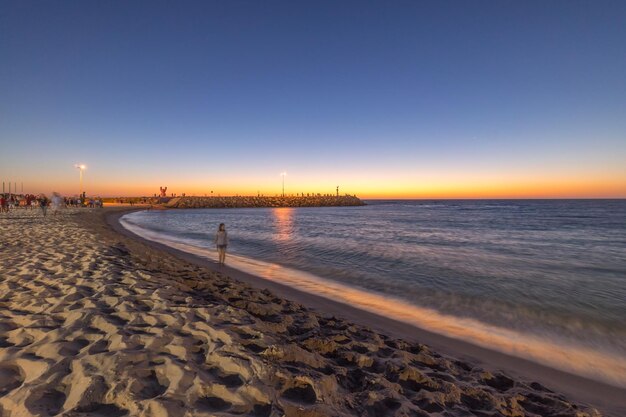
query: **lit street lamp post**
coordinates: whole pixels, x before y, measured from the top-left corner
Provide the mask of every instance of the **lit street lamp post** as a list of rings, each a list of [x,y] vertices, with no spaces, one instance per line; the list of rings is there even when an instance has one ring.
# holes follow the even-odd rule
[[[77,164],[76,163],[75,168],[79,169],[79,183],[80,187],[79,192],[79,198],[82,198],[83,189],[82,191],[83,185],[83,172],[86,168],[87,167],[83,164]]]
[[[285,177],[287,174],[288,173],[284,172],[280,174],[282,177],[282,195],[284,198],[285,194]]]

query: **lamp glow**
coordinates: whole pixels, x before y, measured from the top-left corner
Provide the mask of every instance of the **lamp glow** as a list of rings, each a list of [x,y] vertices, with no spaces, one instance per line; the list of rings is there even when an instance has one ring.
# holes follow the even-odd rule
[[[83,189],[83,172],[86,168],[86,165],[82,164],[75,164],[75,168],[79,169],[79,186],[80,184],[79,192],[79,197],[82,197],[83,192],[82,187]]]
[[[284,198],[285,194],[285,177],[287,174],[286,172],[282,172],[280,175],[282,176],[282,195]]]

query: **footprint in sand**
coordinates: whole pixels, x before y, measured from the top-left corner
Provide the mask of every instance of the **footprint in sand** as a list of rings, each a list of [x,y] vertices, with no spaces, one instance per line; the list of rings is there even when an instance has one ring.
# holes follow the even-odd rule
[[[63,414],[66,417],[121,417],[128,416],[128,411],[117,406],[113,404],[97,404],[89,407],[73,410]]]
[[[77,355],[85,346],[89,345],[89,341],[85,339],[81,338],[76,339],[68,342],[64,342],[60,348],[58,353],[62,356],[67,357],[72,357]]]
[[[76,288],[77,292],[79,292],[85,297],[90,297],[94,295],[94,290],[92,287],[84,285],[78,285],[74,288]]]
[[[77,310],[84,308],[84,306],[83,299],[81,299],[77,301],[69,304],[66,306],[66,310],[68,311],[72,311]]]
[[[31,414],[42,417],[53,416],[57,415],[62,409],[66,399],[66,396],[63,389],[60,390],[52,388],[45,388],[45,389],[32,392],[25,402],[25,405]]]
[[[93,355],[108,352],[108,350],[109,342],[105,340],[99,340],[94,343],[90,346],[88,350],[88,354]]]
[[[42,346],[35,352],[38,356],[54,360],[76,356],[85,346],[89,345],[89,341],[82,338],[80,338],[73,341],[62,340],[49,343]]]
[[[24,381],[24,376],[21,371],[19,367],[15,365],[5,364],[7,365],[0,365],[0,397],[3,397],[11,391],[21,386]]]
[[[221,369],[217,367],[213,367],[209,372],[216,380],[220,384],[225,386],[228,388],[234,388],[242,386],[245,382],[245,381],[242,375],[235,373],[231,373],[225,372]]]
[[[208,396],[210,397],[202,397],[197,400],[194,406],[201,411],[215,412],[224,411],[231,407],[231,405],[233,404],[218,397]]]
[[[297,403],[308,404],[313,404],[317,401],[317,396],[315,391],[311,384],[303,384],[299,386],[294,386],[283,391],[281,396],[283,397]]]
[[[155,371],[147,371],[145,376],[141,376],[134,380],[131,385],[130,389],[134,397],[140,400],[152,399],[161,395],[166,392],[170,381],[164,380],[159,380]],[[168,385],[162,385],[163,382]]]
[[[15,363],[14,365],[18,367],[24,382],[29,383],[34,380],[40,377],[44,372],[48,371],[49,367],[50,367],[43,357],[30,353],[26,353],[19,358],[14,361]]]
[[[62,301],[67,303],[81,300],[86,297],[85,296],[79,292],[76,291],[61,298]]]
[[[6,348],[14,346],[14,344],[10,342],[9,342],[7,337],[0,337],[0,349],[2,348]]]
[[[6,320],[0,320],[0,333],[6,333],[13,330],[17,329],[17,327],[13,322]]]

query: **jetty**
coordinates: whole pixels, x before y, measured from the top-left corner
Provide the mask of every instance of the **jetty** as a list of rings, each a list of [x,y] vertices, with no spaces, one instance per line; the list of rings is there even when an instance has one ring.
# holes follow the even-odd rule
[[[265,196],[239,196],[217,197],[200,197],[194,196],[169,198],[167,202],[163,202],[163,206],[167,208],[253,208],[276,207],[315,207],[338,206],[362,206],[366,205],[362,200],[355,196],[346,195],[342,196],[324,195],[317,196],[277,196],[273,197]]]

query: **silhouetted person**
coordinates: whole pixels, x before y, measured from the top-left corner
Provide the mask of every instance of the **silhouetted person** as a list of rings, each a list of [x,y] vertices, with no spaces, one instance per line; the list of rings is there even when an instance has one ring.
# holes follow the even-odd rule
[[[53,214],[54,215],[56,215],[58,211],[62,208],[63,202],[63,200],[60,194],[56,192],[53,192],[51,203]]]
[[[221,223],[216,234],[215,239],[215,243],[217,248],[218,254],[218,261],[222,266],[225,262],[226,251],[228,243],[228,236],[225,228],[225,224]]]
[[[49,204],[48,199],[45,195],[41,195],[41,196],[39,199],[39,204],[42,211],[44,217],[46,216],[47,212],[48,202]]]

